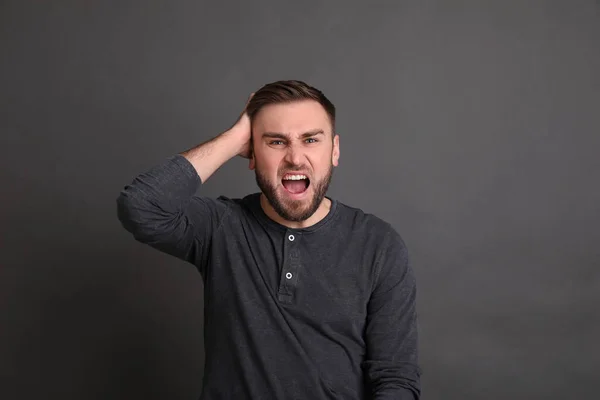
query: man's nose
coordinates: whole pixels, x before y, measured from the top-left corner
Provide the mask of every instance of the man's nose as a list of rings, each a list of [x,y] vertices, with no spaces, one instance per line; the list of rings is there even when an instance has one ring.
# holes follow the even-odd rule
[[[298,165],[302,164],[302,152],[294,146],[290,146],[287,151],[285,159],[286,159],[286,162],[292,165]]]

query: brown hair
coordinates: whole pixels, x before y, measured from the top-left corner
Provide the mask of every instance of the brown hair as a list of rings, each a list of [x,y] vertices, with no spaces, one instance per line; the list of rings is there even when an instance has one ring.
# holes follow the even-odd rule
[[[335,132],[335,107],[327,97],[319,90],[299,80],[287,80],[283,81],[278,81],[267,84],[262,87],[253,95],[248,104],[246,110],[251,121],[263,107],[270,104],[290,103],[295,101],[308,100],[314,100],[320,103],[327,113],[332,124],[333,132]]]

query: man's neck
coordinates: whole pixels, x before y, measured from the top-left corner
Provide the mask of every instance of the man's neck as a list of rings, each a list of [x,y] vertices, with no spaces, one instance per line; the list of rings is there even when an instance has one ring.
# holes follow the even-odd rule
[[[269,202],[265,195],[261,193],[260,198],[260,203],[263,210],[268,217],[276,222],[289,228],[296,229],[306,228],[316,224],[327,216],[331,208],[331,201],[326,197],[324,197],[318,208],[312,216],[305,220],[300,222],[286,220],[278,214]]]

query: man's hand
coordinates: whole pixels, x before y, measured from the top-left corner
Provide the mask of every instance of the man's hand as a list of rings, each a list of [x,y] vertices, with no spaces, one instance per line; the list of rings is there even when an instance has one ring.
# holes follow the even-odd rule
[[[252,157],[251,146],[251,126],[250,119],[246,111],[248,104],[254,93],[252,93],[248,99],[246,106],[235,124],[228,130],[214,138],[202,144],[181,153],[185,157],[191,162],[203,182],[204,182],[219,168],[226,162],[237,155],[250,159]]]
[[[243,112],[241,114],[236,123],[229,129],[228,134],[232,135],[237,137],[240,143],[242,143],[241,147],[238,152],[238,155],[245,158],[251,158],[251,124],[250,119],[247,113],[247,107],[254,94],[253,92],[249,97]]]

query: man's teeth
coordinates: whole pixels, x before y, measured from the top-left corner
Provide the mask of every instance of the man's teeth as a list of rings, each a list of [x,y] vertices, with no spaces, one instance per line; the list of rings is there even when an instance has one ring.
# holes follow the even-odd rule
[[[289,175],[283,178],[285,180],[301,180],[306,179],[308,178],[304,175]]]

